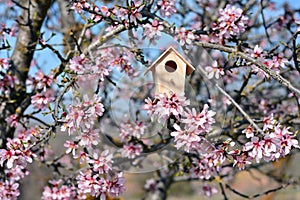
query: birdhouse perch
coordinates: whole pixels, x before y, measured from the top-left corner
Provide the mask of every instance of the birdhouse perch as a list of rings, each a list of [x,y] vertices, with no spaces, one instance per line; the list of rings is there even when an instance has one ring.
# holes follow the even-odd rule
[[[185,77],[191,74],[195,69],[187,60],[172,47],[169,47],[159,58],[154,61],[150,67],[146,70],[145,75],[150,71],[152,71],[153,78],[155,83],[155,95],[162,93],[170,94],[169,92],[171,91],[177,94],[184,94],[185,82]]]

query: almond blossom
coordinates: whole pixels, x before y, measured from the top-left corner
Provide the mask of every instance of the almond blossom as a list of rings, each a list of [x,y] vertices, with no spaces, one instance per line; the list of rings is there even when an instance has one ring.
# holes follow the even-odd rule
[[[75,142],[67,140],[64,145],[64,147],[68,148],[67,149],[66,152],[66,154],[72,153],[73,156],[75,156],[76,150],[78,147],[77,143],[76,145]]]
[[[88,61],[88,57],[87,59],[84,54],[81,54],[78,56],[73,57],[70,61],[70,66],[69,64],[70,70],[71,70],[75,72],[80,74],[84,74],[86,70],[85,67],[86,64],[87,66],[89,59]]]
[[[77,1],[72,4],[71,9],[75,10],[77,13],[82,13],[83,9],[87,9],[91,6],[90,5],[87,1],[83,0],[79,0],[81,1]]]
[[[9,126],[16,127],[17,127],[19,123],[19,119],[17,115],[15,114],[10,115],[8,118],[5,119]]]
[[[218,79],[225,74],[223,68],[218,66],[218,62],[214,60],[211,66],[209,66],[205,67],[205,70],[207,73],[208,78],[211,79],[214,77],[217,79]]]
[[[130,122],[126,123],[121,123],[120,126],[120,133],[121,141],[126,142],[124,141],[128,141],[133,137],[139,139],[144,135],[146,127],[144,123],[142,122]]]
[[[101,97],[96,95],[94,95],[94,97],[90,99],[87,95],[85,95],[82,102],[81,101],[80,99],[76,99],[74,103],[74,105],[70,105],[68,106],[69,110],[69,112],[61,122],[63,122],[63,126],[61,127],[61,131],[68,131],[69,135],[73,134],[76,130],[82,129],[84,133],[86,131],[87,131],[92,128],[95,122],[96,118],[102,116],[104,111],[104,107],[102,103],[101,102]]]
[[[177,130],[173,132],[172,131],[170,135],[175,138],[174,141],[176,143],[175,146],[178,150],[179,149],[183,147],[184,151],[189,152],[190,152],[198,148],[199,148],[201,137],[194,132],[189,131],[185,130],[181,130],[181,128],[176,124],[174,124],[174,128]]]
[[[193,31],[187,30],[185,29],[187,28],[181,27],[180,29],[176,29],[175,32],[176,34],[174,38],[180,42],[178,43],[182,46],[186,44],[189,45],[191,45],[193,40],[195,40],[196,37],[195,36],[192,32]]]
[[[246,137],[249,138],[254,137],[254,128],[253,130],[252,126],[248,126],[247,128],[242,131],[242,133],[246,134]]]
[[[209,105],[205,104],[201,112],[202,113],[197,113],[194,107],[192,110],[191,110],[187,108],[187,112],[184,115],[184,119],[183,117],[182,122],[186,124],[185,127],[188,131],[193,132],[194,132],[198,135],[200,134],[204,134],[209,131],[212,124],[215,123],[215,119],[212,117],[217,113],[209,109]]]
[[[9,60],[8,58],[0,58],[0,70],[4,70],[2,69],[6,70],[10,67]]]
[[[203,193],[204,196],[209,197],[213,196],[213,195],[218,193],[218,191],[215,186],[207,184],[203,184],[201,187],[200,192],[201,195]]]
[[[155,96],[157,102],[155,106],[155,110],[153,114],[152,115],[153,120],[155,118],[153,117],[158,117],[158,122],[161,123],[165,123],[166,120],[171,116],[173,116],[179,120],[180,119],[180,115],[184,114],[184,110],[183,107],[189,105],[190,101],[186,99],[183,95],[178,95],[174,93],[170,92],[170,97],[166,94],[160,94]],[[147,110],[152,108],[148,106],[144,106],[143,109]]]
[[[129,16],[130,22],[131,22],[135,25],[139,24],[137,23],[141,21],[142,21],[142,17],[143,17],[141,13],[139,13],[143,10],[144,6],[145,5],[136,5],[133,3],[134,4],[130,7],[129,12],[129,14],[130,18]]]
[[[17,183],[13,181],[5,180],[4,182],[0,181],[0,199],[5,200],[17,200],[17,198],[20,194],[19,189],[19,183]]]
[[[126,144],[124,144],[122,149],[121,152],[122,152],[122,156],[130,159],[133,159],[141,154],[142,150],[143,150],[142,145],[138,144],[130,143]]]
[[[159,40],[161,36],[161,32],[164,28],[163,23],[156,20],[153,20],[151,24],[147,23],[148,24],[143,25],[144,31],[144,37],[148,38],[149,39],[149,43],[156,44],[155,40],[156,41]]]
[[[157,3],[157,8],[159,9],[160,13],[161,16],[164,17],[169,17],[173,15],[173,14],[177,12],[177,10],[175,6],[176,2],[176,0],[159,0]]]
[[[48,186],[45,187],[43,192],[42,195],[42,199],[45,200],[57,200],[70,199],[74,199],[74,198],[76,194],[74,190],[74,187],[67,185],[62,184],[62,180],[50,180],[49,183],[50,183],[50,187]]]
[[[220,9],[219,12],[218,22],[214,25],[213,30],[219,32],[217,33],[218,37],[226,39],[231,37],[232,36],[238,36],[245,31],[246,26],[247,28],[248,22],[248,17],[244,15],[243,10],[240,8],[236,8],[235,6],[227,5],[225,9]]]
[[[54,95],[54,94],[53,90],[50,89],[43,92],[37,94],[32,96],[31,99],[31,103],[32,103],[34,108],[44,110],[47,108],[48,104],[54,101],[55,100]]]
[[[100,155],[96,152],[93,153],[93,156],[90,160],[89,158],[89,162],[93,167],[93,171],[94,171],[100,174],[107,173],[111,170],[112,170],[112,166],[113,160],[112,161],[113,155],[109,153],[109,150],[104,150]]]

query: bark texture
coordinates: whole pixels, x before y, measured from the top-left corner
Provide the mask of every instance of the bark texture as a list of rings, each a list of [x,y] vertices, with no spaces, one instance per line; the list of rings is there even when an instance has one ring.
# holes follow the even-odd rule
[[[11,92],[1,104],[0,113],[0,125],[1,137],[0,148],[5,148],[5,145],[7,138],[12,137],[15,129],[11,127],[6,123],[5,119],[12,114],[16,113],[18,114],[23,112],[30,104],[30,97],[26,93],[26,89],[25,85],[29,70],[30,66],[34,53],[40,34],[40,30],[45,18],[53,0],[45,0],[41,1],[35,0],[30,1],[22,1],[22,14],[19,21],[19,30],[15,47],[13,53],[11,57],[11,71],[8,73],[14,74],[19,83],[14,86],[14,88],[11,88]]]

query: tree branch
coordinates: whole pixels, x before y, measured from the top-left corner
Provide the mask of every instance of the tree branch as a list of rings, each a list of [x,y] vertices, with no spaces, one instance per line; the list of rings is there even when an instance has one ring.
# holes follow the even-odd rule
[[[296,94],[300,97],[300,90],[292,85],[289,81],[284,78],[279,74],[278,74],[269,68],[264,64],[258,60],[255,59],[245,53],[242,52],[237,50],[237,48],[230,46],[224,46],[219,44],[215,44],[206,42],[195,42],[196,45],[206,48],[214,49],[230,53],[232,53],[254,64],[259,68],[276,80],[282,85],[290,90]]]

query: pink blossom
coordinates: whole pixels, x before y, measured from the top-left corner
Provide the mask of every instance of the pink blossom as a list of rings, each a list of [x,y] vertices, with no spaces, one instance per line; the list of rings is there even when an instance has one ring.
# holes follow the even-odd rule
[[[80,0],[82,1],[75,2],[72,4],[71,9],[75,10],[77,13],[82,13],[83,9],[87,9],[90,8],[90,4],[84,0]]]
[[[201,113],[197,113],[195,109],[193,107],[192,110],[191,110],[187,108],[187,112],[184,115],[185,118],[181,121],[186,124],[185,127],[188,131],[193,132],[195,132],[197,135],[205,133],[209,131],[211,126],[215,121],[216,120],[212,117],[217,113],[209,109],[209,105],[205,104]]]
[[[0,199],[3,200],[17,200],[17,198],[20,194],[19,189],[19,183],[17,183],[13,181],[6,180],[4,181],[0,181]]]
[[[13,86],[19,84],[19,80],[13,75],[5,74],[6,75],[2,75],[0,76],[4,76],[0,78],[0,91],[1,91],[0,93],[9,94],[11,89],[11,88],[15,87]]]
[[[186,99],[183,95],[178,95],[174,93],[171,92],[170,94],[170,98],[167,94],[160,94],[155,96],[156,100],[157,98],[157,103],[155,107],[155,111],[153,114],[153,120],[154,118],[154,117],[158,117],[158,122],[161,123],[165,123],[165,122],[170,116],[174,116],[175,117],[179,120],[180,118],[179,116],[185,113],[183,107],[189,105],[190,101]]]
[[[267,130],[268,129],[273,129],[276,122],[276,120],[274,118],[273,112],[270,116],[266,117],[265,116],[263,120],[264,124],[263,131]]]
[[[100,197],[101,200],[103,199],[105,200],[105,194],[107,190],[107,185],[109,184],[105,184],[105,182],[103,178],[101,179],[98,174],[93,174],[91,170],[87,170],[83,172],[79,172],[81,173],[76,177],[78,186],[77,187],[77,192],[79,196],[77,196],[81,199],[86,199],[86,195],[92,195],[90,196]]]
[[[253,53],[252,51],[251,56],[252,57],[258,59],[260,59],[264,57],[265,55],[265,53],[264,53],[262,48],[257,45],[254,47]]]
[[[183,27],[179,28],[181,29],[176,29],[175,31],[176,35],[173,37],[177,40],[178,40],[181,46],[186,45],[184,44],[191,45],[193,40],[195,40],[195,37],[193,33],[192,32],[192,31],[187,30]]]
[[[202,138],[193,132],[190,132],[185,130],[181,130],[181,128],[176,124],[174,124],[174,128],[177,130],[170,133],[171,136],[175,137],[175,140],[174,140],[176,144],[175,145],[176,148],[179,149],[182,147],[184,148],[184,151],[189,152],[194,150],[198,148],[200,144],[201,139]]]
[[[169,17],[173,15],[173,14],[177,12],[176,7],[175,8],[176,1],[174,0],[159,0],[157,3],[157,7],[159,8],[160,14],[163,17]]]
[[[129,12],[130,18],[129,18],[131,23],[132,21],[135,26],[136,24],[137,26],[138,22],[142,21],[142,14],[140,12],[143,10],[144,6],[145,5],[135,5],[131,6]]]
[[[96,153],[93,154],[93,158],[89,160],[89,163],[92,164],[93,168],[93,172],[94,171],[100,174],[107,173],[112,169],[112,167],[113,159],[112,161],[113,156],[111,153],[110,155],[108,150],[106,150],[102,152],[100,156]]]
[[[88,60],[85,56],[86,55],[82,54],[81,55],[73,57],[70,61],[70,65],[69,66],[70,70],[71,70],[75,72],[80,74],[84,74],[85,72],[85,65],[87,64]]]
[[[18,165],[17,165],[12,168],[6,169],[5,171],[6,177],[7,175],[8,180],[13,181],[18,181],[22,179],[26,176],[29,175],[29,171],[22,166]]]
[[[19,120],[17,115],[15,114],[13,114],[11,115],[5,119],[8,125],[12,127],[17,127],[19,123]]]
[[[6,160],[6,165],[8,169],[9,169],[17,165],[26,167],[27,163],[32,163],[33,159],[33,158],[37,157],[35,153],[34,153],[29,149],[30,143],[31,142],[30,137],[22,137],[18,138],[8,139],[6,146],[7,146],[7,149],[0,149],[0,164],[2,167],[4,163]]]
[[[65,131],[68,130],[69,135],[78,129],[82,129],[84,133],[85,132],[89,132],[87,131],[92,128],[95,122],[96,118],[102,116],[104,111],[104,107],[102,103],[100,102],[102,97],[95,95],[91,99],[86,95],[84,95],[84,101],[83,99],[82,103],[80,99],[76,99],[74,105],[68,105],[69,111],[70,112],[66,115],[65,119],[60,120],[65,123],[61,127],[61,131]]]
[[[285,68],[285,66],[288,62],[288,61],[285,57],[284,59],[284,55],[282,53],[278,53],[280,54],[273,56],[272,60],[273,62],[273,64],[272,69],[282,67],[280,68]]]
[[[88,154],[83,151],[82,151],[78,154],[80,155],[76,155],[72,158],[77,159],[79,158],[80,165],[81,164],[85,163],[83,162],[88,162],[89,160]]]
[[[205,154],[201,159],[193,159],[193,166],[190,170],[191,172],[190,176],[193,178],[196,178],[203,179],[207,180],[216,175],[217,175],[217,169],[214,165],[213,159],[209,154]]]
[[[122,141],[125,142],[130,140],[131,138],[132,137],[136,137],[134,138],[140,139],[143,134],[144,136],[144,134],[146,127],[143,122],[127,122],[129,123],[124,123],[120,124],[120,136]]]
[[[0,58],[0,70],[4,70],[2,69],[6,70],[10,67],[9,60],[8,58]]]
[[[79,143],[77,143],[81,146],[90,147],[92,147],[92,145],[97,145],[99,143],[100,139],[99,137],[100,133],[99,134],[98,130],[90,129],[86,130],[83,130],[83,131],[80,135],[76,137],[79,141]]]
[[[249,138],[254,137],[254,128],[253,130],[252,126],[248,126],[247,128],[242,131],[242,133],[246,134],[246,138]]]
[[[130,159],[134,159],[136,157],[140,155],[143,149],[141,145],[139,144],[130,143],[128,144],[124,144],[122,150],[121,149],[122,155],[122,156]]]
[[[217,61],[213,61],[212,66],[209,66],[205,67],[205,70],[207,73],[208,78],[211,79],[215,76],[216,79],[219,79],[221,75],[224,75],[225,74],[223,68],[218,66],[218,62]]]
[[[26,162],[28,163],[32,163],[34,157],[35,159],[37,156],[30,148],[31,142],[32,144],[31,136],[19,136],[21,137],[10,139],[8,139],[7,144],[8,150],[14,150],[16,155],[18,156],[18,160],[17,160],[16,164],[24,166],[26,166]]]
[[[199,192],[204,194],[204,196],[209,197],[213,196],[213,195],[218,193],[218,191],[215,186],[206,184],[203,184],[200,190],[201,191]]]
[[[146,190],[151,191],[155,191],[159,188],[157,188],[157,183],[155,179],[151,178],[149,179],[147,179],[145,184],[144,187]]]
[[[100,8],[101,12],[105,15],[103,16],[109,17],[111,14],[109,8],[105,6],[101,6]]]
[[[143,25],[144,31],[144,37],[148,38],[150,41],[150,43],[156,44],[155,40],[156,41],[157,39],[158,41],[161,36],[161,32],[164,28],[162,22],[156,21],[158,20],[153,20],[151,24],[147,23],[148,24]]]
[[[248,165],[252,163],[252,159],[253,159],[252,157],[247,155],[248,154],[244,154],[240,155],[234,157],[234,162],[233,166],[237,166],[240,170],[244,170],[246,165]]]
[[[76,145],[75,142],[67,140],[64,144],[64,148],[65,147],[67,148],[66,153],[67,154],[68,154],[72,152],[72,155],[75,156],[76,150],[78,147],[77,143]]]
[[[218,31],[217,36],[219,36],[219,38],[224,38],[226,39],[231,37],[232,36],[237,36],[244,32],[246,27],[248,23],[248,17],[245,16],[242,9],[238,8],[234,6],[227,5],[225,9],[221,9],[219,12],[219,15],[217,24],[214,24],[213,31]]]
[[[147,110],[147,114],[150,116],[152,121],[153,121],[153,117],[155,116],[156,106],[157,101],[156,100],[152,101],[149,97],[146,100],[145,98],[145,103],[147,103],[143,105],[142,109]]]
[[[297,148],[299,148],[299,144],[297,139],[295,139],[294,133],[290,132],[288,127],[283,127],[282,129],[280,125],[277,125],[275,128],[274,133],[276,137],[277,139],[278,137],[279,147],[280,145],[279,152],[274,156],[277,158],[280,156],[285,156],[290,153],[292,147]]]
[[[260,142],[258,137],[252,137],[251,140],[251,142],[248,142],[244,145],[243,150],[244,151],[249,151],[249,156],[254,157],[252,158],[256,158],[256,161],[259,162],[263,157],[263,146],[261,142]]]
[[[54,93],[52,89],[50,89],[43,92],[38,93],[35,95],[31,97],[31,103],[32,103],[34,108],[44,110],[47,108],[48,104],[54,101],[55,100],[54,95]]]
[[[11,149],[11,150],[0,149],[0,165],[3,167],[4,162],[6,161],[6,165],[8,169],[12,168],[14,163],[18,158],[18,156],[16,156],[16,154],[15,150]]]
[[[104,78],[110,74],[111,70],[112,69],[108,68],[107,64],[103,58],[101,57],[99,57],[95,59],[95,63],[92,67],[91,69],[92,73],[97,75],[101,81],[104,81]]]
[[[45,200],[61,200],[74,199],[75,195],[74,188],[71,186],[67,185],[63,185],[61,184],[62,180],[55,181],[51,180],[49,182],[51,185],[51,187],[47,186],[45,187],[42,195],[42,199]]]
[[[43,91],[46,91],[46,88],[51,86],[51,85],[53,81],[53,75],[48,75],[50,76],[45,75],[42,71],[39,70],[35,75],[35,77],[32,77],[30,81],[31,82],[27,82],[31,85],[34,86],[36,86],[37,89],[43,89]]]
[[[133,67],[132,66],[132,65],[130,61],[130,56],[132,55],[125,56],[124,54],[124,56],[116,58],[117,59],[114,59],[113,65],[114,65],[121,69],[121,72],[125,72],[126,73],[130,76],[134,77],[138,75],[137,74]]]
[[[126,180],[122,177],[123,175],[123,173],[118,173],[117,175],[113,177],[113,179],[109,177],[111,179],[106,179],[106,181],[105,181],[108,186],[107,189],[107,194],[111,197],[116,197],[122,194],[125,190],[125,185],[124,187],[125,181]]]

